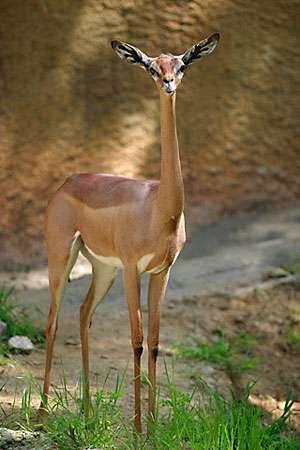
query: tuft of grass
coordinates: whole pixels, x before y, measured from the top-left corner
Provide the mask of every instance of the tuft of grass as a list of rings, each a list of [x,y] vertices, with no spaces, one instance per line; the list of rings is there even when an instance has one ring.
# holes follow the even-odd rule
[[[122,393],[123,377],[117,377],[115,388],[110,392],[106,387],[106,382],[92,395],[89,416],[84,416],[82,396],[83,386],[81,379],[73,391],[68,390],[66,379],[64,377],[61,390],[56,389],[47,409],[47,416],[42,428],[40,444],[66,450],[86,449],[91,448],[130,450],[137,449],[180,450],[184,449],[197,450],[219,449],[228,450],[238,449],[243,450],[295,450],[300,443],[292,434],[288,427],[288,420],[291,414],[292,400],[288,397],[281,417],[266,426],[266,414],[253,405],[247,403],[252,384],[247,384],[242,397],[239,401],[234,395],[227,401],[201,380],[191,394],[176,388],[167,371],[167,381],[164,398],[158,398],[159,412],[154,420],[148,421],[150,431],[149,435],[143,434],[137,439],[133,436],[131,420],[125,419],[118,405]],[[15,422],[23,422],[19,426],[32,431],[37,428],[36,421],[36,412],[32,406],[33,393],[42,398],[41,390],[36,382],[31,379],[28,386],[24,391],[19,416],[14,418]]]
[[[132,440],[131,429],[127,426],[117,403],[122,394],[123,378],[118,375],[115,384],[115,389],[111,391],[107,388],[108,375],[101,387],[91,395],[90,407],[88,416],[85,415],[83,397],[84,385],[82,376],[73,390],[69,390],[66,378],[62,378],[62,388],[54,388],[54,394],[45,408],[45,419],[40,424],[38,413],[33,404],[37,397],[40,403],[44,400],[41,388],[34,378],[29,376],[27,386],[23,391],[20,408],[15,399],[10,411],[5,411],[6,423],[7,427],[26,429],[30,431],[42,430],[40,446],[52,447],[68,450],[91,448],[111,449],[116,448],[135,448],[126,446]],[[119,447],[114,447],[117,441]]]
[[[171,448],[175,450],[187,449],[196,450],[221,449],[227,450],[240,449],[247,450],[276,449],[286,450],[295,449],[296,441],[290,437],[286,437],[282,434],[287,427],[287,422],[291,413],[292,401],[289,397],[286,402],[284,411],[281,417],[270,425],[264,425],[264,413],[247,402],[252,384],[246,386],[241,400],[237,400],[233,394],[229,402],[223,399],[220,395],[211,389],[202,381],[197,389],[190,394],[178,390],[173,384],[169,382],[167,399],[163,400],[163,404],[169,409],[166,415],[154,423],[150,437],[150,444],[157,449]]]
[[[286,340],[287,338],[287,343],[296,349],[300,349],[300,331],[299,331],[293,327],[290,327],[288,330]]]
[[[31,339],[34,344],[39,346],[43,346],[45,341],[44,332],[33,323],[32,319],[24,306],[21,306],[16,303],[14,290],[10,290],[0,289],[0,320],[6,323],[7,327],[6,333],[0,337],[0,356],[8,356],[10,352],[7,342],[10,337],[17,335],[26,336]]]
[[[10,350],[7,343],[3,342],[3,338],[1,335],[0,340],[0,366],[2,365],[1,362],[1,361],[9,356],[10,352]]]
[[[45,427],[48,440],[67,450],[80,449],[88,447],[93,448],[110,449],[114,448],[114,443],[118,441],[120,446],[127,437],[127,430],[121,413],[117,403],[122,393],[122,388],[124,377],[117,376],[115,387],[113,391],[106,390],[107,375],[101,389],[97,390],[92,397],[90,405],[89,415],[85,417],[82,398],[83,388],[83,383],[80,379],[77,388],[73,393],[67,390],[67,384],[65,379],[62,392],[55,391],[55,398],[50,410],[50,415]]]
[[[256,287],[254,290],[255,295],[257,295],[259,297],[265,295],[266,293],[265,289],[264,289],[260,287]]]
[[[252,371],[256,369],[259,363],[258,359],[253,357],[251,353],[254,346],[254,338],[248,334],[244,332],[239,333],[233,337],[229,337],[219,330],[215,330],[215,341],[212,343],[197,342],[195,346],[190,346],[180,345],[175,348],[180,357],[204,360],[210,362],[231,373],[238,373]]]
[[[300,273],[300,259],[297,259],[291,264],[283,267],[283,269],[290,273],[292,275],[299,275]]]
[[[0,367],[7,366],[15,367],[16,366],[20,366],[21,364],[19,361],[15,360],[11,357],[11,350],[6,343],[1,343],[1,339],[0,341]]]

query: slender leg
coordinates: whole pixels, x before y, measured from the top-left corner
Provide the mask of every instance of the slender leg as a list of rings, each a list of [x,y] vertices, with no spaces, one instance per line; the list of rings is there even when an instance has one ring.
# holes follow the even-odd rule
[[[63,248],[63,245],[58,249],[53,247],[51,251],[48,255],[49,283],[51,297],[51,301],[46,329],[46,359],[43,392],[43,401],[41,407],[45,406],[48,400],[51,372],[54,342],[57,329],[57,319],[60,303],[63,296],[68,278],[77,258],[81,243],[80,239],[75,238],[75,240],[71,240],[69,246]]]
[[[149,385],[149,394],[148,411],[150,417],[154,418],[155,412],[156,384],[156,363],[158,351],[159,341],[160,311],[160,306],[164,298],[169,277],[170,268],[158,274],[152,274],[150,280],[148,298],[148,312],[149,316],[148,327],[148,337],[147,341],[148,345],[148,375],[150,384]]]
[[[113,284],[116,274],[116,269],[113,267],[98,263],[93,266],[93,272],[92,281],[86,298],[80,309],[80,326],[81,344],[83,368],[83,385],[84,407],[86,415],[88,414],[90,401],[89,392],[89,357],[88,334],[89,327],[91,326],[91,320],[94,312],[97,306]]]
[[[140,373],[141,357],[143,350],[142,315],[140,305],[140,278],[136,266],[124,267],[124,288],[128,306],[131,331],[131,338],[134,356],[134,375],[135,397],[135,430],[140,433],[142,431],[141,422],[141,375]]]

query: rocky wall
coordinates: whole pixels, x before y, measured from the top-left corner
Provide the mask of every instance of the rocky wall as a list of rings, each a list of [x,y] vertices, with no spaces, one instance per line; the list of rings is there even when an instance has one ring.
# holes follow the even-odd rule
[[[165,52],[180,54],[195,42],[215,31],[221,32],[221,42],[213,55],[194,64],[186,75],[177,95],[178,124],[188,212],[192,221],[206,222],[231,212],[268,204],[282,204],[296,199],[300,192],[299,131],[299,77],[299,3],[295,0],[196,0],[192,1],[174,0],[149,1],[139,0],[2,0],[0,4],[0,188],[1,192],[0,237],[1,254],[6,258],[23,261],[30,255],[43,258],[42,233],[44,211],[49,195],[72,173],[89,171],[110,172],[138,177],[159,177],[159,110],[158,95],[152,80],[141,70],[120,61],[110,47],[110,39],[116,38],[133,43],[152,56]]]

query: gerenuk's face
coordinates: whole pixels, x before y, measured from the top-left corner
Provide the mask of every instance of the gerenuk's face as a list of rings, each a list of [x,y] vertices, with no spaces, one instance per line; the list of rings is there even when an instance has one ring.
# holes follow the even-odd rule
[[[194,45],[181,55],[177,56],[170,54],[162,54],[158,57],[154,58],[148,56],[136,47],[135,47],[130,44],[115,40],[111,43],[113,48],[121,59],[126,59],[126,61],[132,64],[138,65],[148,72],[155,82],[158,88],[166,94],[171,95],[175,92],[178,86],[181,82],[184,74],[189,65],[196,60],[213,52],[219,40],[219,33],[214,33],[214,34]]]

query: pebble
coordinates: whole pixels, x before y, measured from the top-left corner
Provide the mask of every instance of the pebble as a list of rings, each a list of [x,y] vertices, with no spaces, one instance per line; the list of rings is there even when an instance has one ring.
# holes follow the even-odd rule
[[[8,448],[6,447],[8,444],[17,443],[31,442],[40,435],[36,432],[31,432],[23,430],[12,430],[5,428],[0,428],[0,444],[1,448]]]
[[[264,177],[268,175],[269,173],[269,168],[266,166],[260,166],[256,168],[256,172],[261,176]]]
[[[31,352],[34,348],[33,344],[29,338],[25,336],[14,336],[9,339],[8,344],[10,347],[16,350],[27,353]]]
[[[79,340],[70,338],[71,339],[67,339],[64,343],[65,345],[72,346],[78,346],[80,345],[80,341]]]

